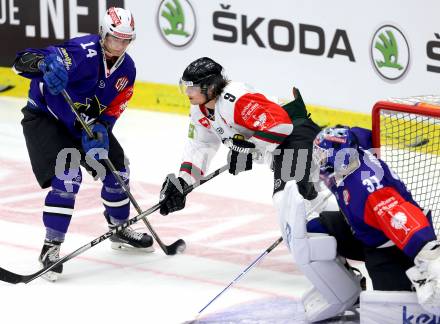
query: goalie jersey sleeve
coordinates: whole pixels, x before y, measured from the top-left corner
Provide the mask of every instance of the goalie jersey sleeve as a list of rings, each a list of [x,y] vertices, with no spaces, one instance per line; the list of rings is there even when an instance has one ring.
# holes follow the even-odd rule
[[[201,106],[191,106],[190,121],[188,132],[188,136],[185,144],[183,156],[179,174],[188,184],[192,184],[204,176],[212,159],[216,153],[220,145],[221,141],[220,139],[213,130],[213,128],[208,119],[201,111]]]
[[[345,216],[353,231],[355,236],[363,242],[367,247],[385,247],[394,244],[406,254],[413,258],[426,243],[436,239],[436,235],[428,217],[424,213],[399,178],[390,170],[386,164],[367,151],[359,150],[361,163],[359,168],[343,180],[343,185],[331,188],[337,199],[338,205]]]

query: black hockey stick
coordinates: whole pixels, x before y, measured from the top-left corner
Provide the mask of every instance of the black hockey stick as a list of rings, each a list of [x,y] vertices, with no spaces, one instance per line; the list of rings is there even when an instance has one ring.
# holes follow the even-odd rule
[[[390,139],[396,141],[397,141],[397,143],[405,147],[410,148],[415,148],[423,146],[429,143],[429,139],[423,137],[419,135],[417,135],[415,139],[410,140],[400,139],[400,138],[387,135],[384,136],[388,139]]]
[[[23,275],[17,274],[0,267],[0,280],[6,282],[13,284],[22,283],[28,283],[41,276],[57,266],[66,262],[91,248],[96,245],[107,239],[116,233],[144,218],[156,211],[160,208],[160,202],[149,209],[130,219],[88,243],[69,254],[61,258],[56,262],[49,266],[29,275]],[[184,192],[186,194],[190,193],[192,190],[215,177],[225,171],[228,170],[229,166],[225,165],[210,174],[196,183],[190,186],[188,186]],[[176,253],[181,246],[177,240],[176,242],[167,247],[169,249]]]
[[[170,245],[165,245],[152,227],[150,223],[146,218],[142,218],[142,220],[160,247],[166,255],[174,255],[179,252],[183,252],[186,248],[186,244],[183,239],[179,239]],[[116,169],[110,159],[106,158],[107,159],[102,159],[108,168],[112,173],[122,187],[126,193],[129,199],[136,210],[138,214],[142,214],[142,210],[135,199],[127,185],[119,175]],[[80,115],[76,109],[74,103],[64,88],[61,93],[70,107],[73,113],[74,113],[89,137],[94,139],[94,136],[89,126]]]
[[[14,85],[9,84],[7,85],[0,85],[0,92],[5,92],[9,90],[14,88],[16,86]]]

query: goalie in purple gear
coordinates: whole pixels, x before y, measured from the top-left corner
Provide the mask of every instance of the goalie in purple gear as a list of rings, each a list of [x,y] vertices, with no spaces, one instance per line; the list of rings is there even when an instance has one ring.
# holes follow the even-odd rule
[[[322,130],[315,139],[313,155],[314,161],[320,168],[320,176],[328,188],[335,196],[339,210],[321,212],[319,217],[306,221],[303,212],[284,213],[283,232],[290,249],[295,256],[297,263],[314,287],[302,297],[308,319],[314,321],[321,320],[335,316],[350,308],[356,301],[361,291],[358,284],[358,277],[354,276],[349,267],[344,267],[340,257],[364,261],[374,289],[382,291],[410,291],[415,287],[420,305],[427,311],[436,314],[440,314],[440,243],[437,239],[431,221],[429,211],[422,210],[405,186],[386,164],[369,151],[371,147],[371,131],[361,128],[335,127]]]
[[[128,185],[129,179],[128,161],[121,146],[113,134],[112,129],[118,118],[125,109],[132,95],[136,72],[134,62],[126,51],[136,36],[134,20],[130,10],[112,7],[106,11],[101,23],[99,33],[70,39],[62,44],[40,49],[29,48],[18,53],[12,68],[20,75],[31,79],[27,105],[22,109],[23,115],[22,126],[33,171],[41,188],[50,188],[45,200],[43,211],[43,221],[46,228],[46,236],[39,260],[44,268],[59,260],[60,245],[64,241],[73,213],[76,195],[79,191],[82,179],[80,164],[97,179],[102,181],[101,197],[104,207],[104,214],[110,229],[128,220],[130,208],[128,196],[110,171],[98,172],[105,167],[93,159],[108,158],[112,161],[120,175]],[[136,232],[129,227],[111,236],[112,248],[129,248],[151,251],[153,240],[148,234]],[[97,136],[93,139],[89,138],[60,92],[64,89],[69,93],[79,113]],[[62,271],[62,264],[49,271],[47,278],[54,281]]]

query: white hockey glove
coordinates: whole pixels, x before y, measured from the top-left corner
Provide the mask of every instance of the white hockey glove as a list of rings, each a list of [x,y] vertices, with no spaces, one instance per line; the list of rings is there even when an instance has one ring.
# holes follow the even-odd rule
[[[420,305],[427,311],[433,314],[440,314],[440,241],[430,241],[420,251],[414,260],[415,266],[407,270],[406,273],[408,277],[414,285]]]

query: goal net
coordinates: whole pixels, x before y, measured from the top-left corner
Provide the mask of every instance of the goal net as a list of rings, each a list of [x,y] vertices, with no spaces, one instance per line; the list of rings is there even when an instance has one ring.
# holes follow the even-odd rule
[[[433,223],[437,236],[440,236],[440,103],[440,96],[419,96],[406,98],[393,98],[386,101],[381,101],[375,104],[372,115],[373,141],[374,147],[380,148],[380,156],[399,176],[407,186],[414,198],[422,208],[429,208],[432,212]]]

